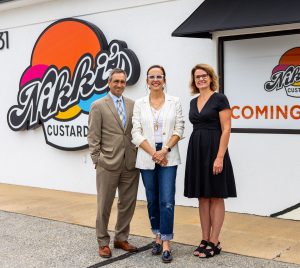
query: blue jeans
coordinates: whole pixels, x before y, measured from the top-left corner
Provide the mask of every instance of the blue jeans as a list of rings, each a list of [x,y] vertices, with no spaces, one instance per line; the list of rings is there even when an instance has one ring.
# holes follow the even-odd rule
[[[169,240],[173,239],[174,214],[175,198],[175,184],[176,180],[177,166],[162,167],[156,163],[154,170],[148,170],[142,169],[140,170],[145,188],[146,192],[148,213],[151,225],[152,232],[157,235],[160,235],[161,240]],[[162,145],[163,144],[156,144],[156,150],[160,150]]]

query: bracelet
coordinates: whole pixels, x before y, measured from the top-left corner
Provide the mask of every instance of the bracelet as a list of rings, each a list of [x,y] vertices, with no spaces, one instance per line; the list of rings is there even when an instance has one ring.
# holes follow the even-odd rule
[[[168,152],[171,152],[171,148],[166,145],[162,147],[165,148],[166,148]]]

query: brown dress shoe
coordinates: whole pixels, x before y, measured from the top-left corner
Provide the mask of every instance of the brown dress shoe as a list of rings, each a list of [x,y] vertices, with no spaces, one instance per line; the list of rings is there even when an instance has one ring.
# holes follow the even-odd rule
[[[129,243],[127,242],[129,241],[114,241],[114,248],[122,249],[122,250],[130,252],[137,252],[138,250],[139,249],[135,246]]]
[[[111,251],[108,245],[100,247],[99,248],[99,256],[103,258],[110,258],[111,256]]]

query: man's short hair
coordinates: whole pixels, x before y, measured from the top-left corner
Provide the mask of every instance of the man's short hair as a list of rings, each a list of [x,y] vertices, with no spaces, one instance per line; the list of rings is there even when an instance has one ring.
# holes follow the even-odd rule
[[[125,80],[127,80],[127,75],[125,71],[123,69],[119,68],[113,68],[115,69],[111,69],[111,72],[110,70],[108,81],[111,81],[112,80],[112,76],[117,73],[123,73],[125,77]]]

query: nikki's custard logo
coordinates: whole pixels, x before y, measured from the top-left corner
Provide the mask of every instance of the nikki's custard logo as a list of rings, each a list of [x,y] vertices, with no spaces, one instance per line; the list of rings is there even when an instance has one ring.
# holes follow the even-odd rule
[[[30,65],[24,72],[20,80],[17,104],[11,107],[8,112],[7,119],[9,127],[15,131],[26,129],[33,129],[43,124],[46,143],[59,149],[68,150],[76,150],[88,147],[86,138],[88,129],[88,116],[92,102],[106,95],[108,91],[108,78],[110,70],[117,67],[124,69],[127,75],[127,84],[132,85],[136,83],[140,74],[140,64],[134,52],[129,49],[124,41],[114,40],[108,45],[105,36],[97,26],[85,21],[71,18],[57,21],[45,29],[36,42],[32,52]]]
[[[273,70],[269,81],[265,82],[264,89],[269,92],[275,90],[279,90],[285,87],[286,94],[291,97],[300,98],[300,47],[295,47],[285,52],[281,57],[277,66],[275,66]]]

